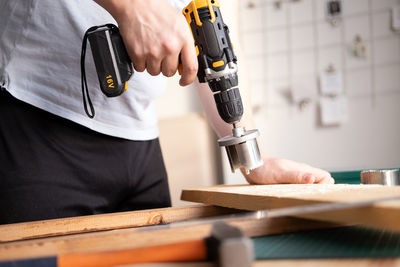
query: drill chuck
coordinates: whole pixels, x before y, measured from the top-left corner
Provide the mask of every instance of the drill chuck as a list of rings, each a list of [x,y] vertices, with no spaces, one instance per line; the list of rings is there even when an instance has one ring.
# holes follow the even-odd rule
[[[225,122],[230,123],[234,123],[239,122],[243,114],[243,107],[239,90],[238,88],[233,88],[233,89],[222,91],[218,93],[214,94],[214,99],[216,103],[217,109],[220,116]]]

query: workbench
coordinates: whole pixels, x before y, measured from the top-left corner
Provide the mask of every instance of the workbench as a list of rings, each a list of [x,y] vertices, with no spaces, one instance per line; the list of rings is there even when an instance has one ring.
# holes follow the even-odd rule
[[[57,266],[55,256],[79,253],[97,253],[107,251],[118,251],[149,246],[154,246],[208,237],[210,230],[210,224],[190,225],[176,228],[168,227],[169,223],[192,220],[217,215],[235,214],[240,211],[210,206],[197,205],[183,208],[173,208],[78,217],[0,226],[0,236],[3,240],[0,244],[0,266],[24,266],[22,265],[6,265],[19,260],[26,260],[26,266]],[[386,231],[375,230],[352,226],[341,226],[330,223],[287,217],[273,219],[251,220],[235,224],[247,235],[253,236],[256,257],[258,261],[257,266],[268,266],[272,264],[280,266],[293,266],[295,260],[297,265],[303,263],[308,266],[319,266],[323,263],[336,264],[352,264],[356,266],[368,265],[372,263],[383,263],[395,266],[400,264],[400,234]],[[148,226],[143,229],[143,225],[156,225],[161,223],[166,225],[162,227],[158,226]],[[157,227],[158,229],[147,231],[142,230]],[[123,260],[120,264],[127,264]]]
[[[94,261],[92,265],[79,265],[76,256],[89,256],[95,259],[97,256],[107,254],[115,260],[116,265],[131,264],[124,256],[139,249],[151,247],[159,248],[169,244],[184,244],[193,240],[204,239],[210,235],[212,223],[205,219],[220,216],[226,218],[243,213],[242,210],[199,204],[190,206],[97,215],[4,225],[0,225],[0,267],[14,266],[110,266],[106,261],[98,262]],[[307,218],[288,217],[230,220],[229,224],[240,228],[245,235],[252,238],[256,260],[254,266],[319,266],[335,266],[339,265],[366,266],[377,265],[400,266],[400,232],[315,220]],[[144,264],[147,262],[138,260],[136,266],[215,266],[211,262],[183,263]],[[71,257],[73,260],[64,261],[59,259]]]

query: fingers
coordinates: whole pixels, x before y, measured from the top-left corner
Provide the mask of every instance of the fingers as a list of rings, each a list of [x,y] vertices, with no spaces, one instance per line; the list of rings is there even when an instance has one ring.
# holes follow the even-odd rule
[[[317,172],[309,172],[301,170],[295,170],[297,171],[292,171],[284,172],[280,173],[275,176],[274,183],[283,184],[332,184],[334,183],[334,179],[329,175],[329,173],[322,175]]]
[[[197,72],[197,57],[191,32],[186,20],[182,13],[176,10],[171,4],[166,1],[152,0],[144,1],[132,1],[122,9],[118,9],[113,15],[116,19],[129,56],[132,60],[134,68],[138,72],[146,71],[153,76],[162,74],[168,77],[172,76],[176,73],[178,66],[179,54],[182,58],[183,73],[181,79],[181,85],[187,85],[191,83],[195,80]],[[124,12],[116,12],[122,10]],[[146,12],[141,11],[146,10]]]
[[[169,77],[170,77],[174,76],[177,70],[179,62],[179,54],[174,54],[164,59],[161,64],[161,70],[164,76]]]
[[[133,52],[128,55],[131,57],[134,68],[137,72],[141,72],[145,71],[146,67],[146,59],[144,56],[144,49],[141,47],[137,45],[133,51]],[[129,50],[128,52],[130,52]]]
[[[334,182],[334,180],[329,172],[326,171],[318,168],[316,168],[309,166],[309,171],[313,173],[315,177],[315,182],[313,183],[324,184],[333,184]]]
[[[154,50],[150,52],[146,58],[146,68],[149,74],[153,76],[159,75],[161,72],[161,66],[162,58],[161,53],[153,49]]]
[[[192,43],[186,43],[181,52],[181,59],[183,68],[182,71],[182,75],[179,83],[180,83],[181,86],[186,86],[192,83],[196,78],[197,73],[198,69],[198,64],[196,54],[194,47]]]
[[[331,175],[330,174],[330,173],[320,170],[322,171],[321,175],[317,176],[315,183],[322,184],[334,184],[335,182],[334,177],[333,179]]]
[[[133,65],[136,71],[141,72],[147,70],[148,73],[154,76],[159,75],[161,72],[164,76],[169,77],[175,75],[179,64],[179,54],[181,58],[183,69],[180,81],[180,86],[185,86],[191,84],[196,79],[198,67],[197,58],[193,44],[194,43],[187,41],[183,47],[182,50],[178,49],[171,43],[163,45],[161,49],[156,47],[152,48],[148,51],[144,51],[141,49],[137,49],[132,56]]]
[[[307,184],[312,184],[314,183],[316,178],[315,177],[312,173],[304,173],[306,174],[301,174],[300,176],[301,178],[300,183]]]
[[[330,173],[320,169],[311,167],[301,169],[301,167],[298,171],[292,172],[292,175],[288,175],[288,176],[287,180],[291,180],[290,183],[294,183],[311,184],[315,183],[316,184],[334,184],[334,180],[331,176]]]
[[[334,180],[330,175],[329,173],[326,174],[322,176],[317,174],[316,172],[292,171],[290,172],[282,173],[274,178],[276,183],[295,184],[334,184]]]
[[[333,184],[335,180],[331,177],[330,173],[321,169],[312,167],[306,164],[283,159],[270,158],[266,158],[264,161],[264,165],[250,172],[250,174],[245,176],[248,182],[252,184],[312,184],[316,183],[321,184]]]
[[[305,172],[294,170],[296,171],[289,171],[282,173],[278,174],[275,178],[275,182],[279,184],[313,184],[315,181],[315,176],[311,173],[303,173]]]

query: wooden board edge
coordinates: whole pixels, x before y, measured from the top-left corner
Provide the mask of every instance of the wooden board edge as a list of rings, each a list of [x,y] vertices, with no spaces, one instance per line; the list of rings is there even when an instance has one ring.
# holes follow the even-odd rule
[[[280,208],[315,204],[324,202],[313,200],[303,200],[295,198],[283,198],[271,196],[246,195],[237,193],[221,192],[207,191],[205,192],[197,190],[183,190],[181,195],[181,199],[187,201],[201,203],[208,205],[212,204],[213,205],[230,208],[236,207],[236,209],[249,210],[253,211],[260,210]],[[250,208],[248,205],[249,202],[253,204]]]
[[[162,224],[221,215],[239,212],[238,210],[221,207],[204,205],[191,205],[193,206],[178,207],[126,212],[103,214],[56,219],[12,224],[4,225],[0,225],[0,243],[21,240],[74,234],[79,233],[85,233],[136,227]]]
[[[306,219],[337,223],[348,223],[360,225],[373,228],[382,229],[398,232],[400,232],[400,213],[398,209],[397,210],[390,207],[381,206],[377,206],[361,207],[341,210],[337,210],[317,213],[300,215],[295,217]]]
[[[257,210],[272,209],[308,205],[320,203],[328,203],[328,201],[317,201],[309,199],[304,200],[295,198],[287,197],[283,198],[271,196],[249,195],[244,194],[215,191],[205,191],[194,189],[182,191],[182,199],[189,201],[216,205],[224,207],[245,209],[250,210]],[[395,206],[380,205],[380,203],[366,207],[356,207],[337,210],[333,210],[309,214],[298,215],[295,217],[335,223],[348,224],[361,224],[370,227],[395,231],[400,231],[400,210]],[[251,207],[248,203],[252,203]]]
[[[5,261],[55,256],[60,254],[81,253],[86,253],[108,251],[112,251],[167,244],[203,238],[209,236],[211,228],[210,222],[205,224],[192,226],[171,228],[162,230],[140,231],[129,229],[114,230],[109,232],[93,233],[85,233],[72,236],[64,236],[45,238],[33,240],[9,242],[0,244],[0,261]],[[230,223],[240,228],[248,236],[259,236],[318,229],[336,227],[340,225],[329,223],[296,218],[284,217],[283,218],[267,219],[259,219],[243,220]]]

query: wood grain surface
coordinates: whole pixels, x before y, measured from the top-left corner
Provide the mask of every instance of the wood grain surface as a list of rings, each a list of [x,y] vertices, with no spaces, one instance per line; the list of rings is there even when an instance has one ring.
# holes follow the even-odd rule
[[[391,197],[400,197],[400,186],[394,187],[375,185],[320,185],[316,184],[310,185],[292,185],[233,185],[183,190],[181,198],[187,201],[197,202],[225,207],[249,210],[256,210],[273,209],[322,203],[368,201]],[[392,230],[400,231],[400,201],[379,202],[367,207],[362,207],[300,215],[298,217],[341,223],[362,224],[368,226]]]
[[[0,244],[0,261],[35,258],[78,253],[105,252],[161,245],[200,239],[210,235],[211,226],[210,222],[199,225],[179,227],[171,225],[166,225],[159,228],[153,228],[158,226],[151,226],[147,231],[143,228],[132,228],[115,230],[92,233],[87,233],[63,236],[42,238],[22,241],[6,242]],[[328,223],[304,219],[285,217],[273,219],[264,219],[240,220],[229,224],[239,227],[248,236],[259,236],[301,231],[315,229],[328,228],[338,226],[337,224]]]
[[[31,239],[35,238],[55,236],[89,232],[129,228],[142,226],[162,224],[208,217],[234,213],[239,211],[231,209],[213,206],[197,205],[192,206],[146,210],[138,211],[114,213],[75,217],[40,221],[20,223],[5,225],[0,225],[0,242],[4,242]]]

